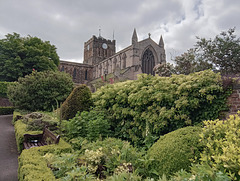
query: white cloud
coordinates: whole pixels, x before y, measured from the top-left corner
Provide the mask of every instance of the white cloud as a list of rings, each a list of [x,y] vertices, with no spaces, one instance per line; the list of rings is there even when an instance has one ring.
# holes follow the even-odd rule
[[[120,1],[114,0],[80,0],[82,1],[74,0],[69,1],[61,0],[43,0],[39,1],[25,0],[20,1],[16,0],[0,1],[0,38],[2,38],[8,33],[16,32],[24,36],[28,35],[36,36],[44,40],[48,40],[57,47],[58,53],[61,59],[77,61],[76,60],[82,61],[83,51],[83,43],[94,35],[98,35],[98,30],[100,26],[102,30],[102,36],[112,40],[114,30],[117,43],[117,50],[130,45],[133,29],[137,28],[139,40],[148,37],[148,32],[152,34],[151,38],[158,43],[161,34],[164,40],[167,53],[167,59],[171,60],[171,54],[175,56],[184,52],[195,44],[197,36],[209,38],[214,36],[224,30],[235,27],[239,37],[240,33],[240,22],[238,19],[240,16],[240,0],[168,0],[164,1],[154,0],[130,0],[132,1],[124,0]]]

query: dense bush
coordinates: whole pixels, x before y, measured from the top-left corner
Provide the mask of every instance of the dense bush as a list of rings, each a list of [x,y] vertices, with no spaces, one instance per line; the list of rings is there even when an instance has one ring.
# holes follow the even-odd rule
[[[70,95],[67,98],[62,105],[61,108],[62,119],[66,120],[70,119],[74,117],[78,111],[80,112],[84,111],[88,111],[90,107],[92,104],[92,98],[91,100],[92,95],[90,89],[85,85],[81,85],[79,86],[74,88]]]
[[[221,120],[209,121],[205,121],[203,131],[201,135],[201,140],[204,145],[206,145],[202,154],[201,153],[201,158],[202,162],[208,164],[216,170],[223,172],[225,172],[234,179],[239,180],[240,178],[240,164],[239,160],[240,150],[240,119],[239,115],[231,115],[227,120],[219,121]]]
[[[87,164],[89,172],[97,175],[101,177],[105,177],[106,176],[114,174],[112,173],[130,172],[132,173],[137,166],[138,168],[138,163],[139,163],[138,159],[141,158],[142,154],[136,150],[133,146],[131,146],[129,142],[123,141],[119,139],[113,138],[108,138],[102,141],[98,140],[95,142],[84,144],[82,145],[81,152],[79,159],[82,164]]]
[[[41,72],[37,72],[35,71],[31,74],[24,77],[26,78],[19,78],[18,82],[16,82],[8,86],[8,96],[11,102],[17,107],[21,109],[30,110],[28,111],[46,110],[50,111],[51,110],[58,105],[59,102],[63,102],[71,92],[73,88],[73,83],[71,78],[68,74],[61,72],[56,71],[56,72],[51,71]]]
[[[109,85],[103,87],[93,94],[94,105],[99,109],[105,110],[111,117],[110,120],[112,130],[115,134],[115,136],[133,142],[139,146],[146,144],[149,147],[159,136],[185,126],[198,124],[205,120],[218,118],[219,112],[226,108],[226,97],[222,87],[221,76],[209,70],[188,75],[172,75],[172,77],[163,77],[147,75],[144,74],[139,76],[138,80],[125,82]]]
[[[68,122],[66,124],[66,128],[65,128],[67,132],[66,135],[69,139],[71,139],[79,137],[83,137],[90,141],[96,141],[96,139],[101,138],[99,137],[104,138],[108,136],[110,136],[110,125],[106,115],[105,116],[104,112],[98,111],[92,111],[88,112],[84,111],[82,113],[78,112],[75,117]]]
[[[0,97],[8,98],[7,97],[7,89],[8,85],[13,84],[10,82],[0,82]]]
[[[199,143],[200,135],[202,129],[199,127],[193,127],[189,126],[189,127],[179,129],[163,136],[149,149],[147,154],[149,158],[153,160],[149,167],[155,169],[158,174],[154,177],[162,176],[164,173],[168,178],[172,174],[182,169],[189,170],[191,165],[190,159],[200,158],[200,153],[203,149],[203,145]],[[154,176],[155,175],[149,175]]]
[[[0,107],[0,115],[4,115],[11,114],[14,112],[14,107]]]

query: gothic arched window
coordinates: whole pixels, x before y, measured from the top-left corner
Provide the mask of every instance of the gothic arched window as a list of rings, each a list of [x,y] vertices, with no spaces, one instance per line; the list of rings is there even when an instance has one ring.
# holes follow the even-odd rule
[[[142,57],[142,72],[148,74],[155,75],[154,71],[153,70],[153,69],[155,65],[154,56],[152,51],[148,48],[144,53]]]

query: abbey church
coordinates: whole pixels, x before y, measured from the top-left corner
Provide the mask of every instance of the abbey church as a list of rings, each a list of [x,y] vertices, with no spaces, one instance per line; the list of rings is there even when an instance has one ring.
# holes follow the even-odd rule
[[[114,79],[122,78],[126,80],[133,80],[137,79],[137,74],[144,73],[154,75],[155,73],[152,69],[157,65],[166,62],[166,57],[162,35],[160,38],[159,43],[153,41],[150,36],[146,39],[139,41],[135,28],[132,37],[132,44],[116,53],[116,40],[108,40],[104,38],[99,35],[98,37],[94,36],[84,43],[84,58],[83,63],[76,63],[64,61],[60,61],[59,70],[69,73],[72,77],[74,82],[78,84],[85,84],[89,85],[93,80],[100,79],[105,80],[107,76],[113,77],[109,79],[114,83]]]

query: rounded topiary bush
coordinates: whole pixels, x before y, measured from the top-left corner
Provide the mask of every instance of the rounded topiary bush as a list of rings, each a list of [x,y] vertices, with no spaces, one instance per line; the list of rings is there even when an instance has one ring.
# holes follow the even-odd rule
[[[91,97],[92,95],[90,89],[85,85],[81,85],[76,87],[75,87],[71,93],[68,97],[64,102],[61,107],[61,111],[62,119],[67,120],[72,118],[75,117],[75,116],[77,112],[88,111],[91,105],[92,105],[92,101]]]
[[[166,175],[167,177],[176,172],[182,169],[188,170],[191,163],[190,159],[199,158],[200,156],[200,152],[202,151],[203,147],[199,140],[200,138],[200,134],[202,129],[199,127],[193,127],[189,126],[189,127],[182,128],[175,131],[169,133],[161,137],[149,150],[147,154],[149,158],[153,160],[150,165],[150,169],[155,169],[159,176]],[[150,175],[153,176],[155,175]]]

